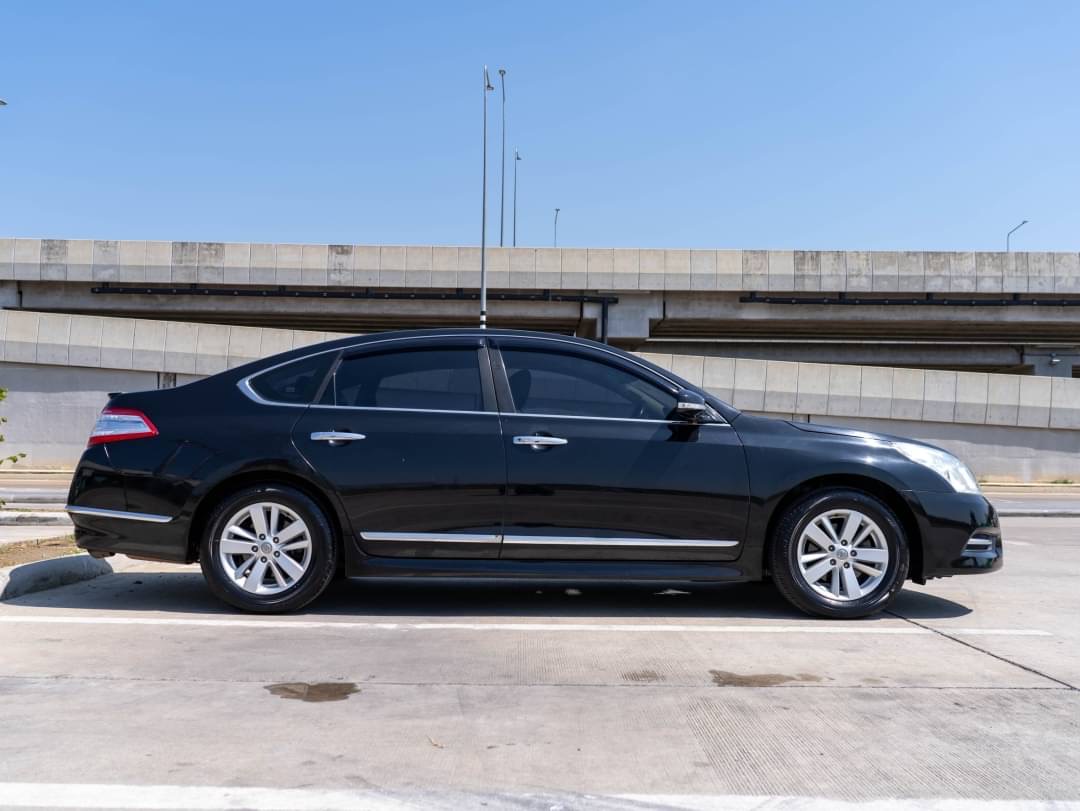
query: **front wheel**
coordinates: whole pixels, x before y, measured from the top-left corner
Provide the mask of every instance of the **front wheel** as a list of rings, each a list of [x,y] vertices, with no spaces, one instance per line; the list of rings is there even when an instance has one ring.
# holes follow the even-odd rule
[[[279,613],[301,608],[320,595],[332,579],[337,566],[337,551],[333,531],[323,510],[308,496],[296,489],[281,485],[259,485],[226,497],[215,509],[208,520],[201,544],[200,564],[209,587],[217,597],[242,610],[261,613]]]
[[[777,525],[770,548],[770,568],[779,590],[790,603],[808,614],[830,618],[860,618],[882,611],[896,599],[907,576],[909,563],[908,545],[904,531],[894,512],[880,500],[864,492],[848,489],[827,489],[810,494],[788,509]]]

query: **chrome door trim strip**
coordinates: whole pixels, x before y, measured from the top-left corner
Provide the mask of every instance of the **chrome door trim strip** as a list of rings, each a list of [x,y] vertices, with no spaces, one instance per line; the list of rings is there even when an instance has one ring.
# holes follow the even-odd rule
[[[680,420],[660,420],[640,418],[623,418],[581,415],[566,415],[517,412],[500,412],[500,417],[528,417],[540,419],[568,419],[619,422],[642,423],[672,425],[683,425],[697,427],[717,426],[731,428],[731,424],[727,422],[714,422],[696,423]]]
[[[66,505],[64,510],[70,514],[135,521],[164,524],[173,521],[173,516],[126,511],[122,511],[99,508],[85,507]]]
[[[725,548],[738,546],[740,542],[733,540],[707,539],[628,538],[589,536],[583,537],[524,535],[505,535],[502,542],[507,545],[532,546],[605,546],[630,547],[702,548]]]
[[[498,411],[482,411],[414,408],[355,406],[344,406],[314,403],[304,408],[359,411],[420,413],[431,414],[448,414],[494,416],[500,416]]]
[[[379,542],[377,541],[412,543],[458,543],[481,544],[498,544],[502,542],[502,536],[497,534],[400,532],[379,532],[363,531],[359,534],[363,540]]]

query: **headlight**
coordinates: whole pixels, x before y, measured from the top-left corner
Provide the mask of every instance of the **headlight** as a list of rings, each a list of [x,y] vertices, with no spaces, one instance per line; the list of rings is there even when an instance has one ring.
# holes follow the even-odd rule
[[[970,469],[956,457],[944,451],[918,444],[902,442],[892,442],[892,446],[911,461],[929,468],[944,478],[957,493],[979,494],[980,490],[976,478]]]

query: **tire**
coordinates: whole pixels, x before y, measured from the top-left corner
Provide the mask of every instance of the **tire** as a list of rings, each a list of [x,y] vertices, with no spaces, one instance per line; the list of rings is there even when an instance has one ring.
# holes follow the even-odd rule
[[[283,485],[259,485],[231,494],[215,507],[206,524],[200,547],[200,565],[209,588],[216,597],[241,610],[257,613],[284,613],[302,608],[320,595],[332,580],[338,567],[338,549],[333,530],[325,513],[311,498],[295,488]]]
[[[825,618],[850,619],[865,617],[884,610],[896,599],[906,579],[909,565],[909,547],[902,525],[893,511],[879,499],[864,492],[851,489],[830,488],[811,493],[786,510],[777,525],[770,544],[769,563],[773,578],[780,592],[792,605],[808,614]]]

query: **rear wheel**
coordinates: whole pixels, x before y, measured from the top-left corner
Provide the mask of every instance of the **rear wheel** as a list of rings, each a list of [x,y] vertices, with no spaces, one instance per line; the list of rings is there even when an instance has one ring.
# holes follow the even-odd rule
[[[200,560],[203,572],[211,591],[222,600],[242,610],[264,613],[286,612],[300,608],[319,596],[331,580],[337,567],[337,550],[332,529],[322,509],[308,496],[296,489],[281,485],[262,485],[243,490],[226,498],[213,510],[202,538]]]
[[[902,527],[894,512],[880,500],[864,492],[847,489],[827,489],[809,495],[788,509],[777,526],[770,549],[770,567],[777,586],[787,600],[806,613],[829,618],[859,618],[881,611],[893,602],[901,590],[908,573],[908,544]]]

